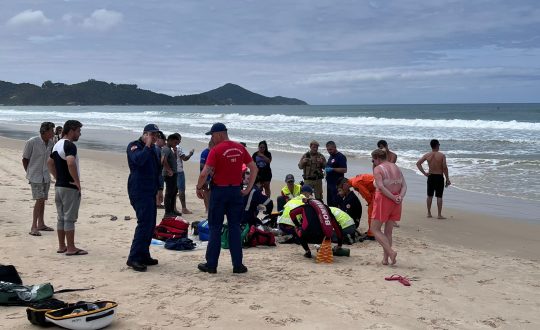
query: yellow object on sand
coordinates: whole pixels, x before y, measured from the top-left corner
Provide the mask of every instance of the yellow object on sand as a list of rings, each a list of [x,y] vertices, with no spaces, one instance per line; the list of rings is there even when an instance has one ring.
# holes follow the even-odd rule
[[[333,263],[333,253],[330,239],[324,238],[316,257],[316,262],[319,263]]]

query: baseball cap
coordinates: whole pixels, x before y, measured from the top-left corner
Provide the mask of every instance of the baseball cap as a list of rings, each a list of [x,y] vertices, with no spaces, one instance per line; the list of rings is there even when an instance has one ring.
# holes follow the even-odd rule
[[[159,130],[158,126],[155,124],[147,124],[144,128],[143,132],[158,132]]]
[[[216,123],[214,124],[213,124],[210,130],[211,131],[204,133],[207,135],[211,135],[212,133],[221,132],[227,131],[227,130],[226,126],[222,123]]]
[[[291,174],[287,174],[285,178],[285,182],[294,182],[295,180],[294,176]]]
[[[310,185],[306,184],[304,184],[301,188],[301,192],[307,192],[313,194],[313,189]]]

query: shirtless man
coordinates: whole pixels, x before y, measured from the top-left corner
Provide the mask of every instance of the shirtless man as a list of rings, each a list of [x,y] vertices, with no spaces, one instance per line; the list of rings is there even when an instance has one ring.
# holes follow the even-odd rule
[[[392,163],[396,163],[397,161],[397,156],[394,152],[390,151],[386,140],[380,140],[377,142],[377,146],[378,148],[387,152],[387,160]]]
[[[402,202],[407,190],[407,185],[400,169],[395,164],[388,161],[386,151],[379,149],[375,149],[371,154],[374,167],[373,171],[374,177],[374,184],[376,188],[373,204],[373,208],[372,231],[376,239],[382,247],[384,252],[382,262],[383,265],[389,265],[389,259],[392,265],[396,263],[397,252],[392,249],[392,230],[395,225],[395,222],[400,221],[401,216]],[[383,224],[385,224],[383,233],[381,229]]]
[[[427,217],[432,219],[431,208],[434,192],[437,199],[438,215],[437,219],[446,219],[442,216],[443,194],[444,188],[449,186],[451,183],[449,179],[447,164],[445,155],[439,151],[440,142],[434,138],[430,143],[432,151],[421,157],[416,164],[418,168],[427,178]],[[427,160],[429,169],[427,174],[422,165]],[[444,178],[446,178],[446,184],[444,179]]]

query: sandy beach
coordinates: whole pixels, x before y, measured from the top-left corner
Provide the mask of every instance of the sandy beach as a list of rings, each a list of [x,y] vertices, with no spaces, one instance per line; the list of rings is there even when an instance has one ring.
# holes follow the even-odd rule
[[[24,141],[1,137],[0,188],[1,264],[15,264],[25,284],[51,282],[56,289],[95,286],[93,290],[55,295],[60,299],[68,301],[107,299],[119,302],[118,316],[109,329],[173,329],[182,327],[232,329],[277,328],[316,329],[537,329],[540,325],[540,225],[513,219],[509,216],[473,212],[452,202],[443,210],[448,219],[443,221],[425,218],[425,205],[420,198],[405,200],[401,227],[394,230],[395,248],[399,253],[397,266],[380,265],[382,251],[378,243],[368,241],[351,246],[351,257],[335,258],[334,264],[322,265],[304,258],[300,246],[280,245],[274,248],[252,248],[244,250],[245,265],[250,269],[247,274],[233,275],[228,251],[223,250],[217,275],[200,273],[195,266],[204,259],[204,246],[191,252],[176,252],[152,245],[151,250],[160,265],[152,267],[145,273],[135,273],[125,265],[136,221],[126,190],[128,170],[124,153],[80,149],[82,200],[76,232],[76,244],[90,253],[85,256],[67,256],[56,253],[57,241],[55,232],[43,232],[41,237],[29,236],[33,203],[21,163]],[[197,199],[193,188],[198,171],[198,161],[186,162],[188,207],[195,213],[184,217],[189,222],[205,218],[203,202]],[[1,307],[0,312],[0,329],[32,329],[23,307]],[[52,188],[45,212],[46,224],[56,228],[56,213]],[[398,273],[411,279],[411,287],[406,287],[395,281],[385,281],[384,277]],[[410,194],[421,196],[425,188],[420,179],[409,184]],[[275,176],[272,187],[274,198],[281,187],[281,176]],[[189,150],[192,145],[202,149],[202,144],[195,141],[183,141],[184,150]],[[274,158],[291,159],[297,156],[275,154]],[[283,161],[276,161],[276,170],[285,166]],[[475,205],[475,194],[471,194],[469,203]],[[368,164],[356,164],[357,168],[365,169]],[[365,209],[361,226],[366,227]],[[113,214],[119,219],[111,222]],[[164,211],[158,210],[158,219]]]

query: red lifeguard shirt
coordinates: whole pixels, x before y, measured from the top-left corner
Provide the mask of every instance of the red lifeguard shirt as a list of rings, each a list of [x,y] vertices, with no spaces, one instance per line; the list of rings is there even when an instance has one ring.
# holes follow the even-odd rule
[[[213,183],[218,186],[240,186],[242,182],[242,165],[247,164],[253,161],[251,157],[243,145],[233,141],[228,140],[220,143],[211,149],[206,162],[206,165],[214,168],[214,174],[212,180]]]

